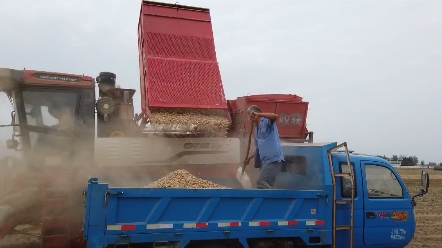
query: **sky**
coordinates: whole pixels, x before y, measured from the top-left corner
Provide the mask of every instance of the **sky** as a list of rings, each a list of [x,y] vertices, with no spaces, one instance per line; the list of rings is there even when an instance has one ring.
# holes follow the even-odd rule
[[[297,94],[309,102],[308,129],[314,132],[315,142],[347,142],[350,149],[361,153],[384,155],[414,155],[427,162],[442,162],[442,103],[440,98],[442,86],[442,1],[238,1],[179,0],[180,4],[210,8],[217,55],[226,96],[229,100],[249,94]],[[115,0],[75,0],[67,1],[45,0],[17,0],[3,2],[0,11],[0,68],[29,69],[89,75],[95,77],[102,71],[110,71],[117,74],[117,83],[125,88],[139,89],[139,74],[137,36],[137,28],[141,1]],[[11,106],[5,94],[0,94],[0,113],[2,124],[10,124]],[[2,128],[0,132],[0,140],[10,138],[12,128]],[[134,97],[136,112],[140,112],[140,95]],[[4,149],[4,142],[0,142],[0,149]]]

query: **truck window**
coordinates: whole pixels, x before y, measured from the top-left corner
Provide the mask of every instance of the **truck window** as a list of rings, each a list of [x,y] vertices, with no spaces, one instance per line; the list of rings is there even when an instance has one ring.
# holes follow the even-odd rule
[[[58,129],[70,129],[74,125],[76,106],[77,108],[77,93],[72,92],[54,91],[23,91],[23,100],[25,104],[27,124],[33,126],[46,127],[50,127]]]
[[[365,164],[366,183],[367,181],[368,198],[403,198],[404,196],[402,187],[395,175],[389,168],[379,165]]]
[[[284,155],[285,161],[281,169],[281,173],[278,174],[274,187],[279,189],[302,190],[320,190],[324,188],[324,174],[323,167],[321,163],[310,162],[308,165],[308,160],[310,157],[295,155]],[[311,160],[315,161],[314,159]]]
[[[49,91],[43,90],[26,90],[22,92],[22,96],[26,113],[26,124],[31,127],[41,127],[50,128],[66,132],[71,132],[75,124],[75,115],[77,107],[78,94],[74,92],[70,92],[54,90]],[[31,155],[34,162],[40,166],[61,164],[59,157],[68,158],[71,154],[71,150],[72,146],[71,137],[67,136],[60,136],[44,133],[46,132],[33,130],[29,132]]]
[[[342,198],[351,198],[351,183],[350,176],[343,176],[345,177],[340,177],[341,183],[341,194]],[[349,173],[348,167],[347,163],[340,163],[340,172],[343,173]],[[357,196],[357,192],[356,177],[355,179],[355,186],[354,184],[355,190],[355,199]],[[355,173],[354,169],[354,165],[352,162],[353,170],[354,175]]]

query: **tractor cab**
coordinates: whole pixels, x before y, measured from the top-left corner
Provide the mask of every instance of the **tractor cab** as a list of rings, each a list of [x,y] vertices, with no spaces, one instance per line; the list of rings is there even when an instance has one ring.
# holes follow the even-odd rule
[[[6,93],[13,107],[11,114],[11,124],[1,127],[13,126],[12,138],[7,141],[7,148],[23,152],[23,158],[29,166],[35,169],[50,166],[69,166],[89,156],[93,156],[93,145],[95,126],[95,87],[93,78],[86,76],[36,71],[7,69],[3,68],[0,71],[0,90]]]

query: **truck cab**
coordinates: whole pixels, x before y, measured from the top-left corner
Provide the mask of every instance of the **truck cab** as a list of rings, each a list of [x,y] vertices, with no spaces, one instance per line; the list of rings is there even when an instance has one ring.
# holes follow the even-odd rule
[[[388,161],[376,156],[360,154],[345,150],[334,150],[338,147],[336,143],[322,144],[318,143],[312,144],[296,144],[282,143],[283,149],[286,159],[286,164],[276,181],[275,188],[295,190],[313,190],[322,188],[322,176],[326,183],[328,176],[335,188],[334,197],[329,200],[334,202],[335,208],[335,241],[336,247],[349,247],[350,227],[353,226],[353,241],[354,247],[404,247],[412,241],[415,232],[416,224],[414,209],[416,196],[421,196],[427,192],[429,184],[429,178],[427,172],[422,172],[422,188],[415,197],[411,195],[399,174]],[[313,151],[315,146],[326,148],[329,154],[330,174],[324,173],[324,177],[320,171],[314,171],[310,168],[302,168],[309,165],[304,158],[308,157],[301,148],[310,147]],[[352,197],[352,188],[354,188],[354,194]]]
[[[26,70],[17,70],[6,68],[0,68],[0,90],[7,94],[13,107],[11,127],[13,125],[13,131],[12,139],[7,141],[7,148],[23,151],[23,158],[33,171],[49,166],[70,165],[73,157],[85,158],[93,154],[94,124],[94,107],[95,83],[91,77],[82,75]],[[77,145],[81,140],[82,146]]]
[[[378,157],[359,154],[351,153],[349,157],[353,170],[355,187],[354,204],[354,247],[404,247],[410,243],[413,238],[416,227],[413,199],[404,182],[397,171],[385,160]],[[351,186],[349,175],[337,178],[336,183],[337,188],[336,195],[337,200],[351,200]],[[350,205],[338,204],[336,207],[336,226],[348,225],[350,221],[351,210]],[[334,152],[332,157],[334,166],[335,173],[348,173],[349,166],[344,152]],[[337,247],[348,247],[346,235],[348,235],[348,231],[341,231],[337,233],[336,243]]]

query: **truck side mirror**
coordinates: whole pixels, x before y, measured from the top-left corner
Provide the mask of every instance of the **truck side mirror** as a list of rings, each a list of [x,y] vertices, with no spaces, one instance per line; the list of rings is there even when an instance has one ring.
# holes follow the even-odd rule
[[[421,175],[421,181],[422,189],[419,189],[418,194],[412,197],[412,202],[413,206],[416,206],[416,202],[414,199],[417,197],[423,197],[427,192],[428,194],[428,190],[430,183],[429,174],[426,172],[422,170]]]
[[[6,140],[6,145],[7,149],[17,150],[18,146],[19,146],[19,142],[17,140],[13,139],[10,139]]]
[[[429,174],[427,172],[423,171],[422,170],[421,178],[422,188],[426,191],[428,191],[429,185],[430,187],[430,183]]]

